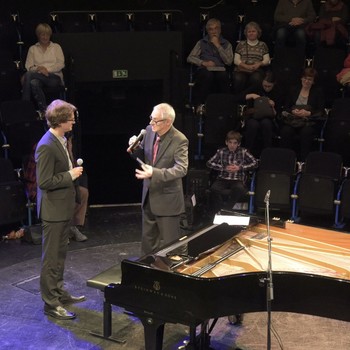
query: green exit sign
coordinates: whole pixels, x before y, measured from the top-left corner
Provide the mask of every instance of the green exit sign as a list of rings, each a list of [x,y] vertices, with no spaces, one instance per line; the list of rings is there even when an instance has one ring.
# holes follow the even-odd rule
[[[114,70],[112,71],[112,75],[114,79],[123,79],[128,78],[128,70],[124,69],[120,69],[118,70]]]

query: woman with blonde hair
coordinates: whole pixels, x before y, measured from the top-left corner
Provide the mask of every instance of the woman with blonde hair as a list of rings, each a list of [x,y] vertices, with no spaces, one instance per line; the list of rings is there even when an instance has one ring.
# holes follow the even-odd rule
[[[261,29],[258,23],[254,22],[249,22],[245,27],[244,33],[247,40],[239,42],[236,48],[234,58],[235,70],[233,76],[233,83],[234,93],[239,93],[249,87],[259,87],[261,84],[265,74],[263,68],[270,64],[270,60],[269,49],[265,42],[259,40],[261,33]]]
[[[47,23],[40,23],[36,28],[36,35],[38,39],[37,43],[29,48],[25,64],[26,72],[23,77],[23,87],[22,100],[29,100],[33,97],[37,105],[36,107],[42,112],[45,112],[47,104],[45,95],[43,89],[45,87],[55,88],[64,85],[62,69],[63,69],[65,65],[63,52],[60,45],[51,41],[52,29]]]

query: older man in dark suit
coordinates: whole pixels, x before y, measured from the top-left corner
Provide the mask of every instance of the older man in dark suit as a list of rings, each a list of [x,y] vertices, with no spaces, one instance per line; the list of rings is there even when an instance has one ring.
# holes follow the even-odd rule
[[[48,107],[45,114],[49,129],[38,143],[35,154],[37,185],[38,183],[37,204],[38,217],[42,220],[43,235],[42,256],[42,264],[40,281],[41,295],[44,302],[44,313],[60,320],[76,318],[76,314],[65,309],[63,305],[79,302],[85,300],[84,296],[75,297],[69,294],[64,288],[63,276],[68,240],[68,234],[75,207],[76,197],[76,185],[75,180],[82,175],[83,170],[81,166],[73,167],[67,147],[67,141],[64,133],[71,131],[75,121],[74,113],[77,109],[72,105],[62,100],[55,100]]]
[[[158,249],[162,246],[181,237],[180,220],[180,215],[185,212],[182,178],[187,174],[188,164],[188,140],[183,133],[176,129],[173,125],[175,118],[175,112],[172,106],[166,103],[162,103],[154,107],[153,111],[150,117],[150,124],[146,129],[146,133],[139,148],[136,149],[133,156],[138,157],[144,162],[141,166],[142,169],[136,169],[136,177],[143,180],[142,204],[143,214],[142,237],[142,251],[146,254]],[[131,152],[130,147],[127,151]]]

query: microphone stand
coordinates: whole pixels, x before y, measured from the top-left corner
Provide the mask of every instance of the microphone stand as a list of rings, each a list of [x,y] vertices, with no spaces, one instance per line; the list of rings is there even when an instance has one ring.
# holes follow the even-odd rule
[[[271,254],[272,250],[271,243],[272,239],[271,238],[270,228],[269,211],[269,207],[270,189],[266,195],[265,199],[266,207],[266,218],[267,230],[268,252],[268,264],[267,277],[265,281],[266,285],[267,308],[268,319],[267,326],[267,350],[271,350],[271,303],[274,298],[273,291],[272,267],[272,259]]]

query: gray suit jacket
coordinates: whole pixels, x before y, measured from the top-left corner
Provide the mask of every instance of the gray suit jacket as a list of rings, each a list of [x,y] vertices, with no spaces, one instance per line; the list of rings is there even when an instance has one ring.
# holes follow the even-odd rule
[[[38,217],[46,221],[66,221],[71,220],[74,212],[76,191],[72,178],[69,172],[69,166],[67,154],[59,140],[48,130],[38,143],[35,154],[36,166],[36,174],[38,187],[37,200],[37,209]]]
[[[153,176],[149,179],[145,179],[143,183],[142,202],[143,205],[148,194],[150,205],[153,215],[162,216],[172,216],[181,214],[185,211],[182,178],[187,174],[188,164],[188,140],[185,135],[179,131],[174,127],[172,127],[164,136],[160,143],[155,163],[153,166]],[[146,129],[147,132],[142,142],[141,149],[143,149],[143,157],[146,164],[152,165],[153,144],[156,136],[149,125]]]

